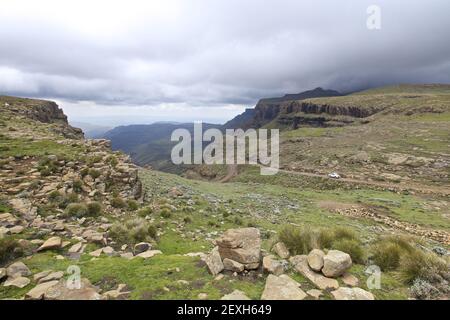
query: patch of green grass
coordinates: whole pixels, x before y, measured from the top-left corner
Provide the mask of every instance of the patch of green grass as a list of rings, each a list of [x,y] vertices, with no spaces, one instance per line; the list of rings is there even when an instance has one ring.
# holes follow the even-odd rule
[[[16,157],[31,156],[43,156],[52,154],[63,157],[67,159],[75,159],[77,155],[83,152],[82,147],[78,146],[63,145],[51,140],[33,140],[20,138],[18,139],[0,140],[0,157],[7,157],[12,156]]]

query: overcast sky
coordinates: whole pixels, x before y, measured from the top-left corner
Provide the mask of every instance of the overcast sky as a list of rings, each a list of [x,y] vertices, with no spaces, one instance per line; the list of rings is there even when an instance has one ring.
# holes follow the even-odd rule
[[[4,94],[52,99],[61,105],[71,120],[103,124],[147,123],[161,120],[222,122],[256,103],[259,98],[298,92],[318,87],[347,91],[393,83],[450,83],[450,18],[450,0],[347,0],[343,1],[329,0],[172,0],[151,1],[77,0],[0,0],[0,94]],[[368,7],[374,4],[381,8],[381,30],[369,30],[366,24]]]

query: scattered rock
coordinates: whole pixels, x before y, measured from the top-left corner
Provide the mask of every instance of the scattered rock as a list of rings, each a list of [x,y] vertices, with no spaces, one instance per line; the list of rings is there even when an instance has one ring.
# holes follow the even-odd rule
[[[62,243],[62,241],[60,237],[51,237],[42,244],[38,249],[38,251],[42,251],[46,250],[57,249],[61,247]]]
[[[89,253],[90,256],[95,257],[100,257],[101,253],[102,255],[103,249],[104,248],[99,248],[101,249],[98,249]]]
[[[324,257],[325,255],[323,251],[318,249],[314,249],[309,253],[307,258],[308,264],[312,270],[319,272],[322,270],[324,263]]]
[[[136,257],[140,257],[146,259],[151,258],[156,255],[158,254],[162,254],[163,253],[159,250],[149,250],[134,256]]]
[[[109,300],[123,300],[128,298],[131,292],[128,290],[127,289],[127,285],[125,284],[119,284],[117,288],[118,289],[108,291],[103,294],[103,298],[104,297]]]
[[[324,265],[322,269],[322,272],[325,276],[335,278],[340,276],[346,272],[352,265],[352,261],[350,255],[341,251],[335,250],[330,250],[324,257]]]
[[[331,292],[331,293],[336,300],[375,300],[373,294],[360,288],[354,288],[340,287],[340,288],[336,290]]]
[[[109,256],[111,256],[115,254],[115,252],[113,248],[109,246],[105,247],[102,249],[103,253]]]
[[[42,283],[56,280],[60,280],[64,275],[64,272],[60,271],[56,272],[53,272],[44,277],[39,280],[38,281],[39,284]]]
[[[226,270],[234,272],[243,272],[244,270],[244,265],[231,259],[225,258],[223,261],[224,270]]]
[[[33,280],[37,282],[39,282],[39,280],[47,276],[53,272],[52,270],[45,270],[47,271],[43,271],[33,275]]]
[[[68,252],[71,253],[82,253],[84,250],[84,246],[82,242],[79,242],[75,244],[69,248]]]
[[[123,258],[130,260],[134,258],[133,254],[130,252],[125,252],[127,253],[122,253],[120,256]]]
[[[146,251],[151,250],[152,247],[150,243],[144,242],[143,242],[136,244],[134,247],[134,253],[137,255],[141,253]]]
[[[23,288],[27,286],[31,281],[27,278],[20,276],[16,277],[10,277],[4,282],[3,286],[7,287],[10,286],[14,286],[19,288]]]
[[[278,276],[284,273],[284,267],[282,263],[280,261],[276,260],[274,256],[270,255],[269,256],[265,256],[263,259],[263,267],[264,271]]]
[[[44,299],[53,300],[99,300],[103,297],[98,293],[98,288],[92,286],[88,279],[83,278],[80,282],[80,288],[70,288],[64,279],[62,279],[55,285],[48,288],[44,294]]]
[[[44,296],[48,289],[52,287],[57,285],[59,281],[54,280],[56,281],[51,281],[39,284],[28,292],[25,296],[25,299],[34,300],[41,300],[45,297]]]
[[[8,229],[8,230],[10,234],[20,234],[24,229],[24,227],[22,226],[15,226]]]
[[[210,273],[214,276],[218,274],[224,269],[224,265],[222,261],[221,256],[219,253],[219,249],[220,248],[216,247],[211,251],[211,253],[206,256],[204,260],[207,266]]]
[[[305,292],[300,288],[300,284],[295,281],[286,275],[276,276],[271,274],[267,278],[265,287],[260,300],[303,300],[307,296]]]
[[[290,255],[289,251],[283,242],[279,242],[274,245],[273,250],[280,258],[284,259],[288,259]]]
[[[317,287],[322,290],[331,289],[336,289],[340,286],[336,279],[328,278],[323,275],[312,270],[309,266],[306,255],[299,255],[290,258],[289,260],[294,267],[294,269],[303,275]]]
[[[359,281],[357,277],[349,273],[344,273],[341,278],[342,282],[346,285],[350,287],[356,287],[359,285]]]
[[[29,269],[24,263],[19,261],[12,264],[6,269],[6,274],[7,276],[12,278],[15,277],[20,277],[20,276],[24,277],[29,276],[31,275],[31,271]]]
[[[312,290],[308,290],[306,293],[310,296],[316,299],[316,300],[320,299],[320,298],[323,294],[324,293],[320,290],[316,289],[310,289]]]
[[[223,259],[227,258],[238,262],[245,265],[245,269],[249,270],[258,268],[260,262],[261,250],[261,239],[259,230],[255,228],[242,228],[240,229],[229,229],[218,239],[216,241],[221,258]]]
[[[245,293],[239,290],[234,290],[233,292],[222,297],[221,300],[251,300],[245,294]]]
[[[198,296],[199,299],[202,300],[206,300],[208,297],[209,296],[205,293],[199,293]]]

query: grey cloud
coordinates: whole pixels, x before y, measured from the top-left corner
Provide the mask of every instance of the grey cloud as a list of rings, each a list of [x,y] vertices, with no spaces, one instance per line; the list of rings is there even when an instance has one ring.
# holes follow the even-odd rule
[[[259,98],[291,92],[297,92],[319,86],[345,91],[401,82],[450,82],[450,43],[447,39],[450,23],[446,16],[450,10],[450,3],[446,0],[420,1],[416,0],[342,1],[258,1],[254,0],[188,1],[160,1],[172,3],[176,10],[172,18],[170,9],[165,17],[147,17],[144,9],[142,15],[132,16],[130,25],[124,24],[106,34],[94,32],[98,25],[92,24],[92,32],[79,30],[50,14],[32,16],[0,9],[0,93],[41,97],[51,97],[73,101],[91,101],[106,105],[156,105],[166,103],[183,103],[193,106],[219,106],[229,104],[253,105]],[[382,30],[369,32],[366,27],[366,8],[373,3],[378,4],[382,11]],[[106,9],[98,14],[98,24],[101,28],[103,15],[109,15]],[[80,16],[80,24],[85,23]]]

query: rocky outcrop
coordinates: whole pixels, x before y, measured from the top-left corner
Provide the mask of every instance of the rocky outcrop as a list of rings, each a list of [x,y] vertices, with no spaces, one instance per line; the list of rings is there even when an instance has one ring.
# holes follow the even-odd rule
[[[69,139],[83,139],[84,135],[81,129],[70,126],[68,122],[67,117],[55,102],[44,100],[31,99],[11,97],[6,97],[2,96],[0,100],[5,101],[5,106],[10,111],[16,114],[24,116],[30,119],[44,123],[55,124],[53,129],[56,133],[60,134]]]
[[[307,99],[322,97],[327,97],[342,96],[339,92],[332,90],[325,90],[321,88],[317,88],[312,90],[307,91],[297,94],[288,94],[282,97],[261,99],[259,101],[254,109],[247,109],[243,114],[239,115],[225,124],[222,128],[227,129],[231,128],[235,129],[239,128],[244,129],[261,127],[275,119],[280,115],[300,112],[298,107],[294,107],[294,103]]]

